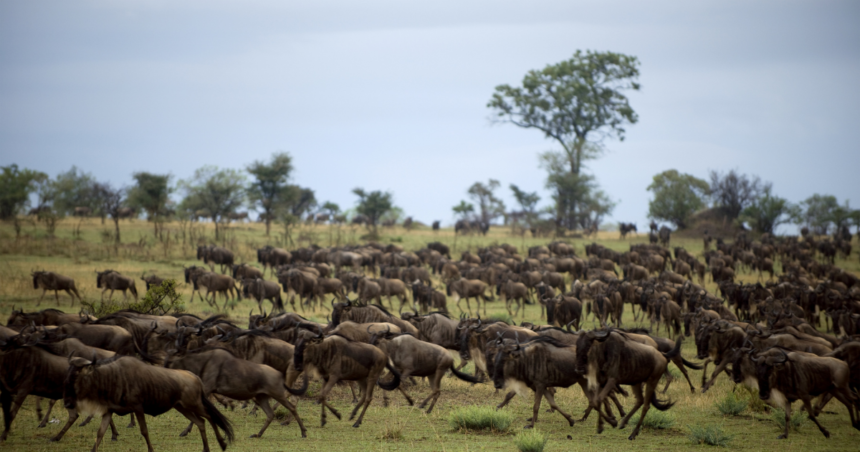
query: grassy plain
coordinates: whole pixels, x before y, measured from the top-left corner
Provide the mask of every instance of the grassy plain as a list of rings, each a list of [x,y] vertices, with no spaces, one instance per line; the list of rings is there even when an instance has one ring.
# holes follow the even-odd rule
[[[160,237],[154,236],[152,224],[139,220],[121,222],[122,245],[113,245],[112,224],[102,225],[98,219],[77,220],[61,220],[52,239],[48,237],[42,224],[24,224],[17,235],[12,225],[0,224],[0,316],[6,318],[14,307],[28,311],[57,306],[52,294],[48,293],[39,308],[35,307],[41,291],[33,290],[30,272],[41,268],[74,277],[84,300],[99,299],[94,271],[110,268],[138,278],[143,272],[181,279],[183,265],[195,264],[195,246],[215,239],[212,224],[166,224]],[[508,407],[515,420],[509,432],[494,434],[451,431],[447,418],[453,409],[470,405],[495,406],[503,396],[486,383],[473,386],[448,376],[443,381],[443,394],[431,415],[407,405],[399,394],[392,394],[390,407],[383,407],[380,389],[359,430],[330,416],[326,428],[319,428],[320,407],[308,399],[299,402],[299,412],[308,428],[308,439],[301,439],[296,425],[282,426],[273,423],[262,439],[247,438],[258,430],[264,418],[247,415],[248,408],[226,413],[235,426],[236,439],[230,450],[274,451],[290,449],[338,451],[405,450],[516,450],[513,440],[531,415],[532,399],[515,398]],[[570,428],[560,415],[547,413],[544,402],[536,428],[550,437],[545,450],[610,450],[614,452],[697,448],[688,440],[689,427],[719,426],[734,437],[728,447],[734,450],[859,450],[860,432],[851,428],[846,410],[834,401],[819,420],[833,435],[826,440],[811,422],[806,422],[786,440],[776,440],[781,431],[768,412],[749,408],[738,416],[724,417],[715,405],[735,389],[743,398],[748,396],[722,375],[708,394],[691,394],[684,380],[672,384],[666,396],[677,403],[670,411],[675,423],[668,429],[645,429],[633,443],[626,439],[632,426],[622,431],[610,429],[597,436],[595,416]],[[358,243],[364,230],[350,227],[298,226],[291,231],[289,239],[279,227],[267,238],[262,224],[233,224],[219,243],[235,251],[238,261],[256,262],[254,250],[267,244],[291,248],[315,243],[324,246]],[[58,421],[38,430],[33,402],[28,399],[15,422],[5,448],[18,451],[82,450],[92,446],[99,423],[72,428],[58,445],[47,441],[66,420],[66,413],[59,404],[52,415]],[[432,231],[428,229],[410,230],[382,229],[381,243],[396,242],[413,251],[436,239],[451,246],[453,255],[493,243],[512,243],[524,253],[528,246],[547,243],[552,240],[512,236],[507,228],[493,228],[487,236],[455,237],[452,230]],[[200,450],[201,444],[196,430],[186,438],[177,437],[187,420],[173,411],[148,421],[150,434],[156,450]],[[128,419],[119,417],[120,441],[103,443],[102,451],[141,450],[145,445],[137,429],[124,429]],[[594,241],[614,249],[626,251],[631,243],[648,241],[644,235],[621,241],[617,233],[601,232],[593,239],[568,239],[582,256],[584,244]],[[561,407],[578,418],[587,405],[579,388],[560,390],[556,398]],[[256,304],[245,299],[227,314],[242,325]],[[332,404],[343,413],[351,411],[349,392],[336,388]],[[673,246],[679,245],[698,255],[703,251],[700,239],[673,239]],[[187,311],[203,316],[218,312],[197,300],[186,304]],[[837,265],[859,274],[860,270],[856,251],[848,261],[837,260]],[[425,382],[407,390],[417,399],[430,394]],[[68,295],[60,294],[60,310],[76,312],[80,305],[70,306]],[[538,323],[539,307],[528,305],[524,319]],[[504,306],[498,301],[488,305],[489,314],[503,314]],[[692,340],[684,341],[683,355],[691,358],[695,353]],[[328,310],[304,313],[312,319],[324,321]],[[690,371],[695,386],[700,387],[701,371]],[[741,273],[740,280],[755,281],[758,275]],[[627,311],[623,324],[633,326],[632,315]],[[191,288],[180,284],[180,292],[188,297]],[[456,306],[448,306],[456,316]],[[311,385],[311,395],[319,388]],[[213,448],[217,446],[209,430]],[[716,289],[709,281],[708,291]]]

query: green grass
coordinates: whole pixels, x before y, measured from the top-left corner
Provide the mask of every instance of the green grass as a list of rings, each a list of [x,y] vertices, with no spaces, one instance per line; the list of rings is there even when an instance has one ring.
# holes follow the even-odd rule
[[[544,449],[549,439],[547,435],[535,429],[529,429],[518,434],[515,439],[515,445],[520,452],[542,452]]]
[[[110,223],[103,227],[98,220],[84,220],[79,240],[71,232],[77,221],[66,219],[58,224],[55,239],[45,239],[43,225],[25,226],[17,241],[11,225],[0,223],[0,317],[8,317],[13,307],[30,311],[57,306],[53,294],[49,292],[39,308],[35,305],[42,291],[33,290],[29,272],[40,268],[72,276],[85,301],[98,303],[102,292],[96,288],[94,270],[112,268],[135,278],[142,296],[141,272],[179,280],[178,290],[187,311],[202,317],[221,312],[198,300],[188,301],[192,289],[183,283],[182,266],[202,264],[195,260],[196,245],[213,241],[213,226],[209,223],[191,225],[165,224],[165,240],[154,237],[151,225],[143,221],[121,221],[123,242],[119,247],[102,240],[100,230],[114,228]],[[301,439],[295,421],[284,427],[274,421],[261,439],[248,438],[259,430],[265,418],[261,411],[250,417],[250,408],[220,409],[234,424],[237,439],[228,450],[278,451],[293,448],[324,451],[415,450],[420,451],[513,450],[513,434],[481,434],[477,440],[471,431],[452,430],[448,417],[458,409],[476,407],[491,409],[503,399],[505,391],[496,392],[491,383],[473,385],[448,376],[442,379],[442,394],[431,415],[408,405],[396,391],[390,394],[391,405],[383,408],[381,389],[377,388],[361,428],[355,429],[347,419],[352,408],[350,390],[336,386],[328,401],[345,416],[341,422],[329,414],[327,426],[320,428],[320,408],[311,397],[299,398],[298,411],[308,429],[308,438]],[[853,451],[860,440],[860,432],[851,428],[848,413],[841,404],[831,403],[821,420],[833,435],[828,440],[815,429],[804,428],[784,440],[776,440],[773,422],[766,416],[725,417],[713,407],[736,387],[723,373],[708,392],[691,394],[682,375],[661,398],[677,402],[668,412],[680,426],[720,425],[723,433],[735,436],[729,447],[741,451],[782,451],[787,449]],[[691,447],[687,433],[680,428],[644,430],[633,442],[627,440],[630,430],[607,429],[597,436],[595,412],[587,420],[572,427],[557,413],[546,413],[547,405],[543,402],[536,428],[550,439],[544,450],[609,450],[613,452],[683,450]],[[37,430],[34,398],[26,399],[3,447],[9,450],[62,452],[91,449],[99,422],[95,421],[84,427],[73,426],[59,444],[47,442],[66,422],[67,413],[59,402],[51,415],[59,421]],[[487,236],[454,237],[453,231],[381,229],[381,244],[397,236],[405,250],[414,251],[435,240],[452,246],[452,257],[459,259],[460,253],[497,243],[511,243],[525,255],[527,247],[547,244],[554,239],[511,237],[507,228],[492,228]],[[200,451],[200,436],[196,429],[185,438],[177,437],[188,421],[174,410],[157,417],[147,417],[150,436],[157,451]],[[233,224],[219,242],[236,253],[238,262],[256,263],[255,249],[267,245],[283,246],[282,230],[273,226],[271,237],[266,238],[262,224]],[[322,246],[354,244],[365,231],[357,227],[302,226],[293,231],[291,248],[315,242]],[[616,233],[600,233],[593,239],[567,239],[583,257],[585,245],[593,241],[618,251],[627,251],[632,243],[647,243],[647,234],[621,241]],[[121,436],[116,444],[107,440],[100,446],[102,451],[140,450],[146,446],[137,429],[126,429],[128,417],[115,418]],[[511,418],[508,431],[518,433],[532,416],[533,400],[530,393],[527,398],[515,397],[504,410]],[[589,405],[578,386],[557,390],[555,400],[562,409],[578,419]],[[248,311],[258,309],[254,301],[242,300],[226,314],[240,325],[247,325]],[[702,240],[673,237],[672,246],[683,246],[694,255],[702,256]],[[419,401],[431,394],[427,383],[419,379],[418,384],[404,389]],[[837,259],[837,265],[856,274],[860,269],[856,243],[850,260]],[[502,301],[487,303],[487,316],[508,316]],[[541,325],[539,305],[527,305],[524,320]],[[756,392],[749,395],[747,413],[761,412],[765,409]],[[691,337],[683,342],[682,355],[692,362],[697,350]],[[328,309],[300,312],[311,320],[325,322]],[[80,303],[71,306],[67,295],[60,293],[61,310],[78,313]],[[624,327],[642,326],[632,320],[632,312],[625,306]],[[756,283],[758,275],[740,272],[739,281]],[[697,388],[702,371],[687,369]],[[212,449],[217,448],[210,426],[206,428]],[[708,279],[705,288],[713,294],[717,287]],[[448,302],[453,317],[460,316],[453,302]],[[633,403],[632,398],[620,400],[629,411]],[[319,392],[319,383],[311,384],[309,395]],[[116,293],[113,300],[119,302],[123,295]],[[583,327],[593,328],[590,318]],[[475,372],[470,363],[464,371]]]
[[[668,411],[664,412],[652,408],[648,412],[643,422],[642,426],[646,428],[659,430],[664,429],[669,429],[675,425],[675,416]],[[636,425],[639,421],[641,414],[636,414],[630,420],[629,425]]]
[[[716,403],[716,407],[724,416],[737,416],[746,410],[749,404],[749,403],[745,398],[737,396],[735,392],[730,392],[722,399]]]
[[[456,409],[448,415],[448,422],[451,429],[457,431],[462,431],[467,430],[471,431],[504,432],[509,428],[512,422],[512,416],[508,411],[498,410],[492,407],[486,406],[471,406]]]
[[[807,421],[808,417],[807,413],[805,411],[797,410],[793,410],[789,420],[789,425],[792,430],[797,431]],[[786,422],[785,417],[785,412],[781,409],[773,409],[769,418],[779,427],[780,430],[784,430]]]
[[[692,425],[687,428],[691,431],[688,435],[689,440],[694,444],[699,445],[706,445],[713,446],[728,447],[729,443],[734,437],[734,435],[727,434],[721,427],[713,425],[704,426],[698,426]]]

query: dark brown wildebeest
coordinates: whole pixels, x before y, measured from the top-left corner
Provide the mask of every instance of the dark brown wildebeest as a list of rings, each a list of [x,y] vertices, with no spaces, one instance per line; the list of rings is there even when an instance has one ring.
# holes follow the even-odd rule
[[[458,328],[458,322],[453,320],[445,312],[434,312],[424,315],[420,315],[408,312],[401,315],[402,319],[407,321],[417,328],[418,332],[417,338],[438,345],[449,350],[460,350],[460,330]]]
[[[670,245],[671,230],[665,226],[661,226],[659,230],[659,239],[661,245],[668,248]]]
[[[860,342],[852,341],[843,344],[834,349],[833,352],[824,356],[840,359],[848,364],[850,372],[850,376],[849,387],[856,392],[860,391]]]
[[[263,278],[263,272],[260,270],[245,263],[236,265],[232,265],[232,277],[236,280],[252,279]]]
[[[669,353],[675,348],[676,344],[674,340],[657,336],[650,336],[647,330],[641,329],[636,329],[632,330],[615,330],[626,338],[642,344],[650,346],[663,353]],[[701,370],[702,366],[688,361],[682,357],[680,353],[670,359],[682,373],[690,386],[691,392],[695,392],[695,388],[685,368],[697,370]],[[662,393],[666,392],[671,382],[675,380],[668,372],[666,375],[666,384],[663,389]]]
[[[112,351],[118,354],[125,355],[130,355],[135,353],[133,334],[123,327],[112,325],[96,325],[77,323],[67,323],[60,326],[55,330],[56,334],[64,335],[76,338],[86,345]]]
[[[70,366],[64,381],[64,405],[69,409],[78,409],[77,415],[101,415],[101,421],[93,451],[97,451],[113,413],[122,415],[134,413],[139,423],[140,431],[145,440],[149,451],[153,451],[144,414],[157,416],[175,408],[199,428],[205,452],[210,451],[205,429],[205,419],[210,422],[222,451],[227,445],[218,429],[224,430],[228,442],[233,440],[233,433],[231,424],[206,397],[201,380],[191,372],[161,368],[147,364],[134,357],[117,356],[107,360],[94,362],[78,357],[69,359]]]
[[[152,286],[160,286],[166,279],[154,275],[146,276],[144,272],[141,276],[141,280],[145,282],[147,292]]]
[[[427,244],[427,248],[438,252],[449,259],[451,259],[450,250],[448,246],[440,242],[436,241],[437,242],[432,242]]]
[[[488,285],[482,281],[478,280],[469,280],[462,278],[447,283],[446,287],[448,296],[452,296],[457,304],[458,309],[463,312],[460,306],[461,299],[465,298],[466,301],[468,314],[471,316],[471,311],[469,298],[474,298],[477,304],[476,313],[480,310],[480,299],[484,300],[484,314],[486,317],[486,303],[491,299],[485,295]]]
[[[778,348],[772,348],[749,358],[755,366],[755,376],[758,384],[759,398],[766,401],[769,405],[783,409],[785,414],[785,431],[778,439],[787,439],[791,415],[791,402],[801,399],[810,419],[815,423],[826,438],[830,437],[830,432],[818,422],[811,401],[815,396],[836,397],[848,410],[853,428],[860,430],[860,420],[857,413],[857,397],[849,389],[850,370],[845,362],[835,358],[821,357],[806,353],[789,351]]]
[[[202,287],[206,289],[206,294],[202,297],[211,305],[217,307],[216,299],[217,293],[222,293],[225,299],[224,310],[226,310],[227,305],[231,298],[231,293],[235,294],[235,299],[238,300],[240,299],[239,291],[233,278],[229,276],[212,272],[207,272],[198,276],[196,283],[198,287]],[[207,300],[210,293],[212,294],[212,301]]]
[[[45,309],[37,312],[29,313],[25,313],[21,310],[15,310],[13,305],[11,314],[7,322],[7,327],[11,328],[17,331],[32,324],[39,326],[57,326],[69,323],[81,323],[81,316],[78,314],[67,314],[56,309]],[[88,318],[93,321],[96,318]]]
[[[325,383],[317,398],[321,405],[321,426],[326,425],[326,407],[340,420],[340,415],[326,400],[328,394],[338,381],[357,381],[361,389],[361,397],[350,415],[350,421],[354,418],[359,409],[363,408],[353,427],[358,428],[361,424],[365,413],[372,400],[374,387],[378,384],[384,390],[392,391],[398,388],[401,380],[399,372],[390,365],[384,352],[372,345],[351,341],[341,336],[333,336],[323,337],[320,333],[309,339],[300,339],[295,348],[293,360],[294,368],[287,373],[286,380],[289,386],[306,367],[308,373],[322,378]],[[395,376],[390,383],[379,382],[380,377],[385,367]],[[298,392],[303,392],[307,387],[305,384],[303,389]]]
[[[68,365],[68,357],[55,355],[41,346],[35,346],[36,340],[28,337],[16,337],[9,340],[0,340],[0,398],[4,415],[4,430],[0,438],[3,442],[8,436],[12,423],[27,395],[56,400],[63,399],[63,381]],[[53,437],[51,441],[59,441],[77,417],[73,408],[69,410],[69,417],[64,428]],[[111,421],[112,439],[116,440],[118,434],[115,427]],[[41,418],[41,406],[37,402],[37,416]],[[53,406],[52,402],[48,410]],[[44,426],[44,420],[40,427]]]
[[[559,294],[555,297],[549,298],[544,298],[540,301],[546,308],[546,317],[548,325],[556,325],[560,326],[573,325],[575,330],[579,330],[582,313],[582,302],[576,298]]]
[[[378,305],[382,305],[381,294],[382,296],[382,288],[377,282],[363,276],[359,278],[354,278],[353,283],[353,289],[358,295],[358,301],[362,303],[367,303],[375,299]]]
[[[522,310],[522,316],[525,317],[525,310],[524,306],[529,299],[529,292],[527,287],[522,282],[515,282],[509,279],[505,279],[504,275],[499,275],[496,287],[496,293],[504,302],[509,315],[513,317]],[[516,303],[516,310],[512,313],[511,308],[512,301]]]
[[[55,295],[58,307],[59,305],[58,291],[62,290],[68,293],[71,298],[73,307],[75,300],[75,295],[80,299],[82,299],[76,288],[74,280],[69,277],[46,271],[37,271],[32,273],[34,289],[42,288],[43,292],[37,304],[39,306],[47,291],[51,290],[55,291]]]
[[[270,269],[273,274],[276,267],[287,264],[289,263],[292,257],[291,253],[283,249],[269,246],[257,250],[257,262],[264,266],[263,275],[266,269]]]
[[[262,306],[262,302],[265,298],[272,302],[272,312],[284,312],[284,307],[281,295],[281,288],[277,283],[264,280],[260,278],[255,279],[244,279],[242,282],[242,293],[245,298],[249,298],[253,297],[257,302],[260,313],[263,313]]]
[[[413,301],[413,305],[417,304],[421,312],[426,314],[429,310],[435,310],[447,313],[447,297],[441,292],[428,285],[423,284],[420,280],[416,280],[412,283]]]
[[[422,377],[430,377],[431,394],[419,404],[419,408],[424,408],[430,402],[426,412],[428,415],[432,411],[441,393],[440,384],[443,376],[450,369],[456,377],[466,382],[475,383],[479,381],[473,377],[462,373],[455,369],[453,358],[444,347],[420,340],[410,334],[400,334],[388,332],[384,332],[380,334],[374,334],[369,344],[379,347],[388,357],[394,368],[401,372],[401,378],[407,378],[411,376]],[[411,406],[414,402],[400,385],[399,389]]]
[[[589,403],[591,407],[598,411],[599,415],[597,432],[602,433],[604,419],[611,423],[609,418],[599,409],[603,401],[618,385],[631,385],[636,399],[634,407],[621,421],[618,427],[622,429],[641,406],[642,411],[639,421],[628,439],[635,439],[641,429],[641,425],[651,405],[662,411],[669,409],[674,404],[659,401],[656,396],[656,387],[665,372],[669,360],[680,353],[681,340],[676,341],[676,347],[668,353],[662,353],[655,348],[624,338],[621,334],[608,330],[580,333],[576,348],[576,370],[587,377],[589,387],[593,395]],[[643,384],[645,389],[643,396]]]
[[[464,319],[458,327],[461,331],[461,338],[459,354],[462,360],[473,360],[475,365],[475,377],[479,379],[482,375],[493,376],[492,366],[495,353],[488,353],[488,344],[500,338],[525,340],[526,338],[538,336],[538,333],[526,328],[509,325],[503,322],[497,322],[484,325],[479,317],[476,324],[469,325],[470,319]]]
[[[310,304],[317,293],[316,288],[318,275],[297,269],[291,269],[278,274],[278,279],[287,295],[290,303],[295,311],[295,296],[299,295],[299,306],[303,311],[306,304]]]
[[[123,292],[124,300],[127,300],[127,291],[131,292],[135,300],[139,299],[134,279],[130,277],[124,276],[113,270],[106,270],[101,272],[97,272],[97,288],[103,289],[101,295],[102,301],[104,295],[107,290],[110,290],[109,300],[111,300],[114,291],[119,290]]]
[[[346,290],[341,280],[334,278],[321,277],[316,279],[315,292],[315,296],[318,304],[321,308],[325,307],[324,302],[324,297],[329,294],[333,294],[339,301],[344,301],[346,298]]]
[[[172,369],[186,370],[200,377],[206,397],[214,393],[240,401],[253,399],[266,415],[267,419],[259,432],[250,436],[255,439],[261,437],[274,418],[274,413],[269,403],[270,399],[274,399],[289,410],[296,419],[300,428],[302,437],[306,437],[306,430],[294,406],[288,399],[287,391],[293,394],[293,390],[284,384],[284,375],[270,366],[254,363],[237,357],[231,352],[222,348],[204,347],[189,352],[177,351],[174,355],[169,354],[164,367]],[[180,436],[185,436],[193,428],[191,423]]]
[[[432,222],[432,230],[434,231],[438,231],[440,228],[440,221],[438,220]]]
[[[744,330],[729,322],[713,321],[701,322],[695,333],[695,340],[697,348],[697,359],[704,359],[702,375],[702,393],[706,392],[713,384],[716,379],[734,358],[734,349],[740,349],[744,343],[746,337]],[[711,375],[710,380],[706,381],[707,375],[707,364],[714,361],[716,367]]]
[[[637,228],[635,223],[625,223],[621,222],[623,223],[619,223],[620,238],[622,239],[626,238],[626,235],[631,232],[638,232]]]
[[[231,267],[234,263],[234,256],[231,251],[221,247],[211,245],[209,246],[198,246],[197,253],[197,259],[202,260],[210,267],[210,271],[214,271],[214,264],[220,265],[220,269],[223,275],[225,273],[225,269]]]
[[[77,217],[87,217],[91,215],[92,211],[93,210],[89,207],[75,207],[74,210],[73,215]]]
[[[337,327],[340,322],[349,320],[358,323],[391,323],[397,325],[401,330],[417,336],[418,332],[417,328],[408,322],[400,318],[395,317],[382,307],[377,305],[360,306],[355,304],[348,299],[345,303],[332,303],[331,327]]]

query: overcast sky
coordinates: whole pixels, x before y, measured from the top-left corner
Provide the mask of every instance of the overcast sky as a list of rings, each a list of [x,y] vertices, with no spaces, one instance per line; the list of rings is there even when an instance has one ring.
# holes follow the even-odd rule
[[[356,203],[351,188],[391,190],[396,204],[418,220],[453,222],[451,207],[466,197],[466,188],[476,181],[501,180],[505,201],[513,207],[508,184],[542,193],[541,205],[551,203],[536,154],[559,148],[536,131],[491,124],[486,106],[497,84],[519,84],[525,72],[567,59],[578,49],[619,52],[639,57],[642,89],[628,96],[641,121],[629,127],[625,142],[607,141],[608,154],[588,165],[602,187],[618,204],[610,221],[634,221],[645,226],[651,176],[671,167],[706,179],[709,169],[725,171],[735,168],[773,183],[775,193],[796,202],[818,192],[860,204],[858,102],[860,98],[860,3],[853,1],[703,1],[689,2],[593,1],[431,1],[311,1],[46,1],[0,1],[0,165],[16,164],[55,175],[75,165],[117,185],[130,184],[132,171],[169,172],[181,180],[204,164],[238,168],[282,150],[291,153],[296,167],[294,182],[314,189],[319,202],[330,200],[347,209]]]

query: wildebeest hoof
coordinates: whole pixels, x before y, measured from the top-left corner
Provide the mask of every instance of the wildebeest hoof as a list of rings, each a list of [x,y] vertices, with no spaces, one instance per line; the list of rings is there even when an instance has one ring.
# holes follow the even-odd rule
[[[183,437],[187,436],[188,432],[184,432],[180,433],[179,437]]]
[[[575,421],[572,419],[567,420],[569,421],[569,426],[573,427],[575,425]]]
[[[321,428],[325,426],[327,422],[326,421],[324,418],[321,422]]]
[[[114,442],[118,441],[118,438],[117,437],[113,437],[112,436],[111,441]]]
[[[636,435],[635,434],[631,434],[628,438],[628,440],[632,440],[631,441],[635,439]]]
[[[823,431],[822,429],[822,433],[825,437],[826,438],[830,438],[830,432],[828,430],[824,429]]]
[[[357,423],[353,424],[353,428],[359,428],[361,424],[359,423],[361,422],[355,422]]]
[[[777,439],[786,439],[787,437],[787,435],[786,434],[782,434],[777,437]]]
[[[526,424],[528,425],[524,426],[524,429],[531,429],[533,428],[533,424]]]
[[[250,438],[258,438],[258,434],[253,434],[248,437]]]

